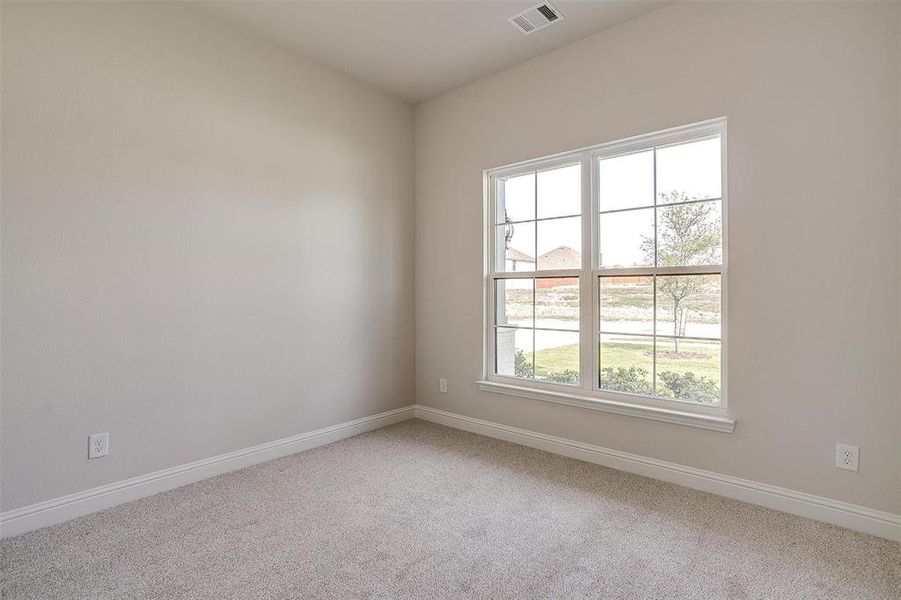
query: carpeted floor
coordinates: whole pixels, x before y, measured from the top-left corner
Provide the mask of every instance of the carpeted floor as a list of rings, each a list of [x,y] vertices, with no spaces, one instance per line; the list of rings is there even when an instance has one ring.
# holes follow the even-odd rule
[[[406,422],[324,447],[212,479],[1,542],[2,598],[138,598],[142,599],[353,598],[369,597],[436,598],[485,597],[508,598],[901,598],[901,544],[703,493],[416,420]]]

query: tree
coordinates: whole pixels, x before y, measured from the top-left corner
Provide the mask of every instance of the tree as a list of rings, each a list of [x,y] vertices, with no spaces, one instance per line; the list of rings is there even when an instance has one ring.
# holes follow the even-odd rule
[[[532,365],[530,361],[522,350],[516,350],[514,358],[515,359],[514,372],[516,377],[528,378],[532,378]]]
[[[721,261],[721,229],[720,220],[711,218],[714,207],[707,203],[684,203],[701,199],[676,191],[660,194],[657,222],[658,235],[656,245],[653,237],[642,236],[641,248],[647,262],[659,266],[674,266],[715,264]],[[679,351],[679,337],[684,335],[688,319],[688,310],[685,304],[686,299],[700,291],[703,285],[703,276],[658,276],[657,291],[672,304],[668,307],[672,310],[675,353]]]

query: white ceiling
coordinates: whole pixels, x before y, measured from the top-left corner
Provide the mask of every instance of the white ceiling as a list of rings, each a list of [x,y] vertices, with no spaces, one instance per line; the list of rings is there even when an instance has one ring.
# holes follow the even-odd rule
[[[368,82],[392,95],[412,103],[425,100],[663,6],[672,0],[550,0],[566,19],[527,36],[522,35],[507,21],[508,17],[536,4],[538,0],[379,1],[263,1],[242,2],[206,0],[192,4],[285,47]]]

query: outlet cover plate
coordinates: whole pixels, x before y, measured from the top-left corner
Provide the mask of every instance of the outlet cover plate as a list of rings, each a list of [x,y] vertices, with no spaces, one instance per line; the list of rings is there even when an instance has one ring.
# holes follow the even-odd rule
[[[439,378],[439,391],[442,393],[447,393],[447,379],[443,378]]]
[[[857,472],[859,471],[859,447],[840,443],[836,445],[836,457],[835,464],[836,468]]]
[[[88,458],[93,459],[103,457],[109,454],[109,433],[89,434],[89,451]]]

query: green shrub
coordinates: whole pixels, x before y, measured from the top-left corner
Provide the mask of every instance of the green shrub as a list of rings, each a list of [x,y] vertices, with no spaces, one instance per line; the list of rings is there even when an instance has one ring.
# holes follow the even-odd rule
[[[667,389],[660,394],[682,399],[708,403],[718,402],[720,398],[720,390],[718,385],[713,381],[704,377],[700,377],[691,372],[681,374],[670,371],[664,371],[657,374]]]
[[[570,369],[566,369],[561,371],[555,371],[548,374],[545,379],[546,381],[555,383],[578,384],[580,376],[578,371]]]
[[[631,367],[627,368],[623,367],[607,367],[601,369],[601,388],[630,393],[649,395],[653,393],[653,389],[650,380],[648,371],[641,368]]]

